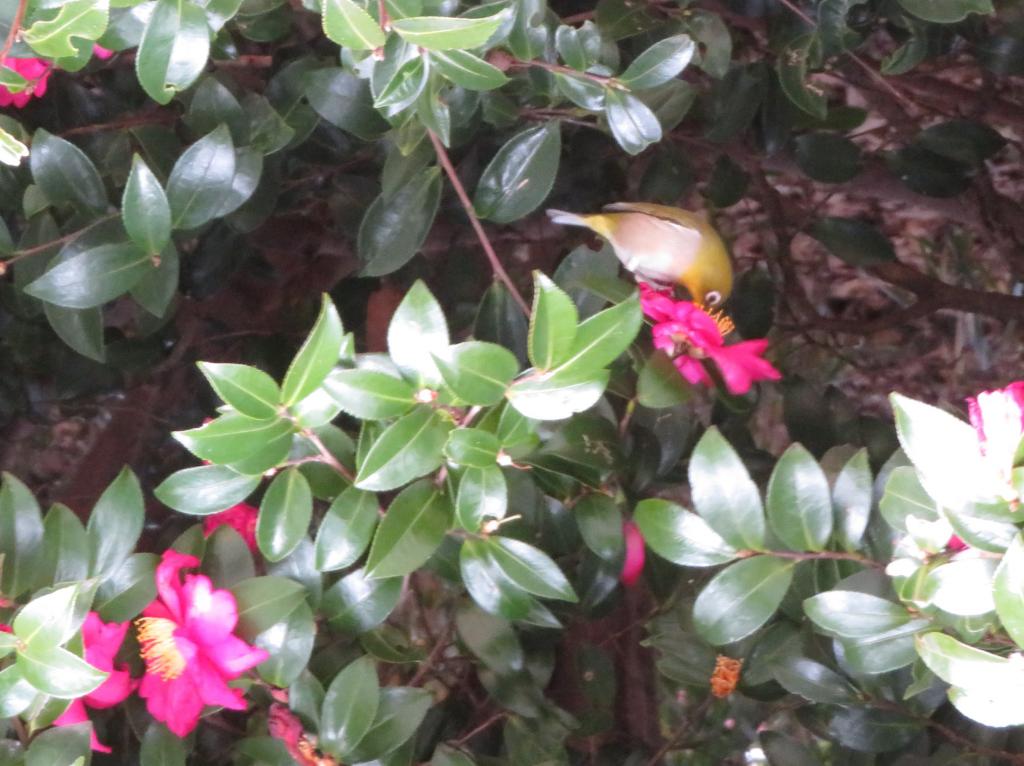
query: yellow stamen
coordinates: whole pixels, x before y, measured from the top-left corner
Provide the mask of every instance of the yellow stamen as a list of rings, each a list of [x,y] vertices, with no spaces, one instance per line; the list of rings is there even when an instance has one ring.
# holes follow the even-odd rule
[[[735,328],[733,321],[721,310],[712,310],[698,303],[698,307],[715,322],[716,326],[723,338],[733,331]]]
[[[177,647],[174,638],[174,632],[177,627],[176,623],[166,618],[144,617],[135,621],[138,632],[138,639],[141,646],[141,656],[145,661],[148,672],[158,675],[165,681],[173,680],[184,672],[186,662]]]

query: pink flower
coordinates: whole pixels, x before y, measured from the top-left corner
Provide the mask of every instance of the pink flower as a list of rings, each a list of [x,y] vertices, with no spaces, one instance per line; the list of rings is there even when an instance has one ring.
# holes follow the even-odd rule
[[[0,107],[14,106],[21,109],[34,97],[41,97],[46,93],[48,79],[51,71],[51,65],[42,59],[34,58],[17,58],[9,57],[0,60],[0,66],[4,66],[18,73],[29,82],[28,86],[23,90],[17,93],[13,93],[5,87],[0,86]]]
[[[12,628],[8,625],[4,624],[0,624],[0,632],[12,634],[13,632]]]
[[[628,587],[633,586],[641,576],[645,562],[645,545],[643,537],[637,525],[632,520],[624,522],[623,527],[625,546],[625,554],[623,566],[620,576],[620,581]]]
[[[745,341],[725,346],[725,337],[734,329],[731,320],[720,314],[710,314],[694,302],[677,300],[640,282],[641,306],[645,314],[655,322],[652,332],[655,347],[668,354],[683,377],[691,383],[712,386],[713,382],[702,362],[708,358],[717,365],[727,389],[734,394],[745,394],[757,380],[779,380],[782,374],[762,357],[768,345],[765,339]]]
[[[146,699],[149,712],[179,737],[184,737],[195,728],[204,707],[209,705],[244,711],[247,704],[242,692],[227,684],[269,657],[264,650],[249,645],[233,634],[238,620],[236,599],[228,590],[214,589],[209,578],[203,575],[185,575],[182,582],[181,569],[199,566],[198,558],[167,549],[156,571],[157,597],[143,612],[144,616],[136,621],[141,652],[146,668],[139,690],[140,697]]]
[[[245,503],[240,503],[224,511],[206,516],[203,521],[204,536],[209,537],[218,527],[226,525],[234,529],[243,539],[253,553],[258,553],[256,538],[256,526],[259,510],[255,507]]]
[[[952,534],[946,544],[945,548],[950,551],[959,552],[968,549],[970,546],[957,535]]]
[[[55,726],[71,725],[88,721],[86,706],[98,709],[108,708],[121,702],[129,695],[136,685],[125,664],[115,669],[114,661],[129,627],[129,623],[103,623],[96,612],[89,612],[82,628],[82,635],[86,661],[97,669],[108,673],[108,677],[98,688],[81,698],[74,700],[61,716],[54,721]],[[96,751],[109,753],[112,749],[100,743],[94,732],[91,735],[91,748]]]
[[[102,47],[98,45],[94,45],[93,50],[93,55],[102,60],[106,60],[112,57],[115,52]]]
[[[1000,479],[1009,482],[1017,451],[1024,436],[1024,382],[1017,381],[1002,389],[984,392],[967,399],[970,420],[978,436],[981,452],[992,467],[998,472]]]

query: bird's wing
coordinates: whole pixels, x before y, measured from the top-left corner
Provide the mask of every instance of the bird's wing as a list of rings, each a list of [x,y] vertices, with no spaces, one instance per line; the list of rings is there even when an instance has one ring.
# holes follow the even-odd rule
[[[648,215],[677,224],[685,228],[702,231],[707,224],[705,220],[697,214],[674,207],[649,203],[616,202],[605,206],[604,210],[616,212],[634,212]]]

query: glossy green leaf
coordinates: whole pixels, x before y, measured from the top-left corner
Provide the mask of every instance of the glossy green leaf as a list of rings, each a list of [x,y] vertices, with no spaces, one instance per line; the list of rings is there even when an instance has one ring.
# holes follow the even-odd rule
[[[416,405],[415,389],[404,380],[371,369],[353,369],[351,370],[335,370],[329,374],[324,382],[324,388],[340,406],[343,411],[357,418],[368,420],[382,420],[402,416]]]
[[[328,295],[323,294],[321,304],[321,309],[315,324],[303,344],[293,359],[283,380],[281,390],[284,404],[290,406],[303,399],[319,386],[339,359],[343,333],[342,321]]]
[[[372,630],[385,620],[398,603],[403,580],[399,577],[387,579],[372,579],[367,577],[364,570],[360,569],[347,575],[325,591],[321,606],[321,610],[333,629],[356,635]]]
[[[154,721],[150,724],[142,738],[139,756],[139,766],[186,766],[188,751],[183,740],[168,730],[163,724]]]
[[[623,523],[622,515],[614,500],[606,494],[594,493],[585,496],[573,506],[572,513],[584,542],[588,548],[601,558],[612,563],[621,563],[624,550]]]
[[[176,471],[155,488],[154,493],[159,501],[179,512],[200,516],[212,514],[228,508],[242,501],[258,486],[261,477],[240,474],[225,466],[210,465]]]
[[[111,622],[123,622],[133,618],[156,597],[155,569],[160,557],[150,553],[135,553],[128,557],[116,571],[100,584],[95,598],[94,607],[104,621]]]
[[[235,412],[229,412],[200,427],[184,431],[173,432],[174,438],[198,458],[220,464],[229,464],[246,459],[266,445],[289,435],[294,431],[295,426],[290,420],[276,416],[268,418],[251,418]]]
[[[799,168],[810,178],[825,183],[842,183],[853,179],[860,171],[862,167],[860,148],[848,139],[833,133],[821,132],[810,132],[797,137],[794,143],[794,157]]]
[[[330,506],[321,523],[315,540],[317,570],[332,571],[350,566],[366,551],[378,522],[380,507],[374,494],[350,487],[338,496]]]
[[[42,693],[61,699],[73,699],[81,697],[99,687],[107,677],[107,673],[100,671],[66,649],[41,642],[31,643],[23,650],[18,652],[16,664],[25,680]]]
[[[361,489],[384,491],[396,488],[439,467],[443,460],[443,450],[451,424],[433,409],[420,407],[390,425],[373,443],[360,463],[355,479],[355,485]]]
[[[944,681],[954,686],[965,688],[997,689],[1001,687],[1019,688],[1024,685],[1024,672],[1008,659],[965,644],[951,636],[938,632],[930,632],[918,636],[916,640],[917,652],[931,671]]]
[[[563,420],[588,409],[598,402],[604,392],[609,376],[606,370],[593,370],[559,369],[546,374],[531,374],[514,382],[505,395],[509,402],[525,417],[540,420]]]
[[[430,17],[419,17],[400,19],[393,22],[392,27],[401,37],[411,44],[434,51],[455,50],[465,50],[479,47],[485,44],[507,17],[507,12],[503,11],[496,14],[480,18]]]
[[[170,241],[171,225],[171,213],[168,200],[161,184],[139,155],[133,157],[132,168],[122,198],[122,216],[126,232],[135,244],[149,254],[159,254]]]
[[[470,531],[477,532],[486,518],[500,519],[505,516],[508,506],[508,486],[501,470],[495,463],[484,467],[468,468],[460,476],[455,502],[455,516],[460,526]]]
[[[895,629],[907,624],[911,618],[905,608],[900,605],[874,595],[852,591],[834,590],[818,594],[804,600],[804,609],[807,615],[816,625],[827,633],[850,638],[869,638]]]
[[[1003,627],[1019,646],[1024,646],[1024,536],[1018,534],[1002,559],[993,579],[993,594],[996,610]]]
[[[857,550],[866,530],[870,517],[873,499],[873,481],[866,449],[861,449],[848,460],[836,478],[832,492],[832,500],[834,519],[834,533],[840,544],[848,551]]]
[[[254,638],[253,643],[268,652],[269,658],[255,668],[259,675],[266,682],[278,687],[286,687],[293,683],[305,670],[311,656],[317,633],[317,627],[313,612],[306,600],[300,600],[296,608],[285,618]]]
[[[124,293],[140,280],[152,267],[150,256],[133,244],[128,242],[98,246],[80,253],[60,262],[25,288],[26,293],[45,301],[61,306],[74,309],[85,309],[99,306]]]
[[[376,716],[381,696],[376,667],[371,658],[364,656],[352,662],[337,674],[326,691],[322,707],[319,733],[321,745],[327,752],[346,759],[370,729]]]
[[[930,22],[945,24],[955,23],[963,20],[973,13],[989,15],[995,12],[991,0],[898,0],[899,5],[905,10],[917,17]]]
[[[497,404],[503,399],[506,389],[519,370],[518,361],[510,351],[499,345],[482,341],[469,341],[451,346],[442,354],[434,355],[434,361],[445,383],[459,399],[468,404],[484,406]]]
[[[470,467],[485,468],[495,463],[500,448],[500,444],[494,434],[477,428],[460,427],[451,431],[444,449],[445,455],[449,460],[458,465]]]
[[[762,549],[765,543],[765,520],[759,491],[736,452],[716,428],[711,426],[699,441],[691,457],[688,471],[693,502],[697,512],[727,544],[737,549]]]
[[[392,502],[377,528],[366,564],[366,576],[376,579],[402,576],[420,567],[437,549],[451,525],[453,510],[449,499],[429,481],[424,480],[415,483],[404,489]]]
[[[305,94],[314,110],[328,122],[364,140],[371,140],[378,137],[388,129],[388,124],[373,107],[373,98],[366,82],[339,68],[330,68],[310,72],[306,77],[306,89]]]
[[[19,611],[12,624],[14,632],[20,641],[29,646],[45,647],[56,646],[67,641],[76,630],[81,620],[76,620],[74,607],[81,590],[80,585],[74,584],[59,588],[41,596],[36,597]]]
[[[810,67],[810,61],[819,42],[815,35],[808,34],[793,40],[778,56],[777,73],[783,92],[797,108],[819,120],[824,120],[827,116],[827,101],[824,94],[819,87],[808,81],[808,71]]]
[[[845,262],[855,266],[863,267],[893,261],[896,257],[895,252],[888,238],[872,225],[856,219],[828,217],[816,220],[807,231],[809,235],[821,242],[831,253]]]
[[[30,153],[28,148],[25,144],[2,127],[0,127],[0,163],[14,167],[20,165],[22,159],[29,156]]]
[[[86,154],[73,144],[40,128],[34,133],[29,164],[34,182],[49,202],[55,205],[69,203],[82,210],[96,214],[104,212],[107,204],[106,192],[96,167]]]
[[[591,371],[606,367],[623,353],[635,339],[643,320],[638,294],[633,292],[627,299],[588,318],[579,325],[568,351],[559,368],[566,371]]]
[[[640,529],[646,543],[655,553],[680,566],[701,567],[714,566],[727,563],[738,557],[738,551],[727,543],[699,516],[669,501],[657,499],[646,499],[638,503],[634,512],[634,520]]]
[[[217,217],[226,196],[230,193],[236,170],[236,154],[227,125],[221,125],[186,149],[176,161],[168,179],[166,190],[172,216],[172,226],[176,229],[194,229]]]
[[[468,592],[478,606],[486,612],[500,616],[510,620],[522,620],[537,622],[534,618],[540,605],[527,591],[512,581],[497,564],[486,547],[484,541],[470,538],[463,543],[460,553],[459,563],[462,580]],[[553,627],[557,627],[557,621],[547,622],[541,623]]]
[[[480,217],[499,223],[508,223],[522,218],[537,208],[548,197],[558,172],[561,149],[561,136],[558,121],[553,121],[519,132],[503,145],[484,169],[473,198],[474,208]]]
[[[360,225],[356,249],[363,264],[361,276],[382,276],[396,271],[413,258],[423,245],[434,221],[440,202],[442,186],[440,168],[428,167],[421,171],[392,195],[380,194],[367,210]]]
[[[25,757],[24,766],[85,766],[90,756],[90,739],[91,725],[87,722],[77,724],[55,727],[40,733],[32,740]]]
[[[44,527],[39,507],[33,495],[26,486],[11,474],[4,473],[0,489],[0,553],[3,557],[3,565],[0,571],[0,590],[5,596],[13,598],[19,596],[34,585],[38,575],[37,568],[42,549]]]
[[[537,369],[543,371],[552,369],[562,363],[570,352],[575,338],[578,318],[576,306],[570,298],[545,275],[538,271],[534,275],[534,295],[528,339],[528,352],[531,361]]]
[[[383,46],[386,38],[385,34],[376,20],[353,0],[326,0],[323,4],[323,29],[327,37],[339,45],[356,50],[371,50]]]
[[[647,359],[640,371],[637,382],[637,400],[642,406],[654,409],[673,407],[688,401],[692,395],[692,389],[668,356],[663,352],[655,350]]]
[[[44,519],[44,528],[41,567],[47,582],[59,583],[81,581],[88,577],[89,563],[89,545],[85,530],[78,518],[68,507],[61,504],[55,504],[47,513]],[[0,654],[5,653],[0,645]]]
[[[59,4],[56,16],[36,21],[21,33],[21,38],[31,46],[34,51],[47,58],[70,57],[77,55],[77,47],[73,39],[90,43],[100,37],[108,26],[109,6],[107,0],[70,0]]]
[[[435,387],[441,385],[441,376],[433,359],[434,355],[442,355],[447,349],[450,341],[447,322],[440,304],[422,281],[418,279],[408,291],[392,317],[387,332],[387,347],[392,360],[405,376],[428,386]]]
[[[773,532],[790,549],[800,551],[818,551],[823,550],[832,534],[833,522],[832,506],[828,479],[813,457],[802,445],[794,444],[787,449],[776,465],[768,485],[767,496],[767,516]]]
[[[826,666],[805,657],[792,657],[774,666],[773,670],[774,676],[781,686],[791,693],[800,695],[809,701],[827,704],[849,705],[857,702],[857,696],[850,684],[837,673]]]
[[[607,120],[612,133],[619,146],[630,155],[637,155],[652,144],[662,140],[662,128],[657,116],[643,101],[629,93],[609,87],[605,94],[605,103]]]
[[[87,531],[89,546],[89,576],[104,579],[114,573],[133,552],[143,527],[145,516],[145,507],[141,488],[137,479],[130,469],[124,468],[102,494],[93,509],[88,520]]]
[[[765,624],[775,612],[785,595],[793,578],[794,562],[767,556],[757,556],[734,563],[716,575],[704,588],[695,601],[693,614],[694,624],[699,634],[710,643],[717,645],[729,644],[744,638]]]
[[[542,597],[574,602],[578,599],[572,587],[558,566],[546,553],[528,544],[512,538],[494,536],[484,540],[484,546],[487,553],[509,580],[527,592]]]
[[[270,484],[261,502],[256,531],[256,539],[260,550],[269,561],[279,561],[291,553],[307,533],[312,515],[312,495],[307,481],[300,471],[293,467],[278,474]]]
[[[362,762],[380,759],[397,749],[413,736],[432,704],[432,696],[427,690],[405,687],[387,687],[382,689],[377,713],[371,726],[350,757],[351,762]]]
[[[243,415],[252,418],[264,419],[273,417],[277,413],[281,398],[281,392],[275,381],[263,371],[247,365],[224,363],[199,362],[198,367],[212,387],[225,403],[231,406]]]
[[[210,49],[210,33],[205,12],[198,4],[177,0],[158,0],[145,28],[136,57],[135,66],[139,82],[146,94],[159,104],[168,104],[176,93],[190,87],[205,69]]]
[[[39,697],[39,692],[25,680],[17,665],[11,664],[0,671],[0,714],[6,718],[12,717],[20,714],[28,708]],[[10,763],[14,765],[14,761],[0,762],[5,764]],[[5,755],[4,751],[0,750],[0,756]]]
[[[267,575],[243,580],[230,588],[237,602],[239,625],[238,630],[241,635],[250,639],[263,632],[288,617],[302,600],[305,591],[301,584],[291,579],[279,576]]]
[[[488,91],[501,87],[510,81],[501,70],[479,57],[466,51],[453,49],[445,51],[432,51],[430,57],[434,68],[442,75],[455,84],[474,91]]]
[[[696,45],[689,35],[679,34],[661,40],[650,47],[638,56],[617,79],[634,91],[656,87],[675,77],[685,69],[692,59],[696,51]]]

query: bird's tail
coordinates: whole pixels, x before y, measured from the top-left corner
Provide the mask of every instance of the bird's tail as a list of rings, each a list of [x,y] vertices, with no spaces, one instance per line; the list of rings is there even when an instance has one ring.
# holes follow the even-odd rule
[[[546,213],[553,223],[572,226],[577,226],[589,228],[592,227],[588,220],[589,216],[580,215],[575,213],[554,209],[548,209]]]

